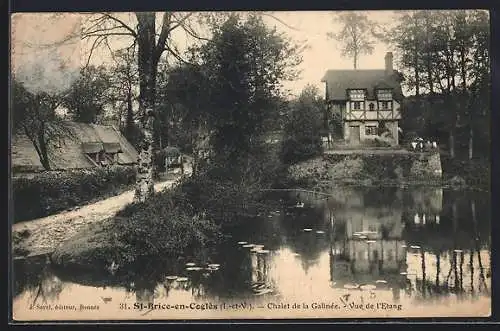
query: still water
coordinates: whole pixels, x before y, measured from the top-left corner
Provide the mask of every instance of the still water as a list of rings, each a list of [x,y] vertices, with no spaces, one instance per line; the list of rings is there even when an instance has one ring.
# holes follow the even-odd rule
[[[57,270],[44,258],[14,262],[14,315],[19,319],[146,319],[239,318],[350,317],[489,316],[491,302],[490,239],[490,198],[488,192],[449,191],[435,188],[366,188],[346,187],[323,193],[299,191],[279,192],[273,197],[282,203],[280,208],[237,230],[218,247],[197,257],[182,257],[175,261],[148,261],[114,275],[97,272]]]

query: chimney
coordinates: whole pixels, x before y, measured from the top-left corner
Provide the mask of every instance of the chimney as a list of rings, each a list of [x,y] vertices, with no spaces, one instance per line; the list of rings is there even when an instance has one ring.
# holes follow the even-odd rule
[[[392,52],[387,52],[385,56],[385,71],[388,76],[393,74],[393,56]]]

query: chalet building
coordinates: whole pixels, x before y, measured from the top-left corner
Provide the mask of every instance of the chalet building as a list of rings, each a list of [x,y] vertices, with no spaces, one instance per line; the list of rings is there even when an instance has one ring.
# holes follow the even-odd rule
[[[341,119],[341,136],[348,145],[362,145],[381,138],[391,145],[398,145],[398,123],[401,118],[401,105],[403,97],[401,86],[402,77],[393,67],[393,54],[389,51],[385,57],[385,69],[369,70],[328,70],[321,81],[325,83],[327,110],[331,119],[335,116]]]
[[[108,165],[132,165],[137,163],[138,153],[135,149],[120,132],[116,127],[112,126],[91,124],[72,122],[69,121],[65,123],[70,130],[67,130],[71,133],[63,137],[50,156],[50,164],[52,170],[61,170],[78,169],[107,166]],[[21,134],[17,134],[12,136],[11,151],[11,156],[13,172],[35,172],[44,170],[34,146],[26,136]]]

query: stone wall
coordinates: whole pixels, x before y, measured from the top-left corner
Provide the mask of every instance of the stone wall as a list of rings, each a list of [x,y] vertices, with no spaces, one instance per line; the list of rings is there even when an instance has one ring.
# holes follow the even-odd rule
[[[360,182],[406,182],[413,181],[434,183],[442,181],[442,173],[441,162],[439,153],[391,153],[388,149],[382,152],[377,152],[369,153],[369,151],[341,154],[326,154],[322,156],[293,165],[289,169],[289,174],[292,179],[297,180],[327,181],[355,183]]]

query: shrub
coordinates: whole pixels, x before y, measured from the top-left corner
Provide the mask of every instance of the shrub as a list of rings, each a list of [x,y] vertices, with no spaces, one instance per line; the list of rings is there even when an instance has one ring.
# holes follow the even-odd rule
[[[291,138],[287,139],[283,142],[282,149],[282,159],[285,164],[292,164],[309,159],[322,154],[323,152],[323,148],[322,144],[321,137],[316,137],[314,138],[304,138],[300,139],[296,138]]]
[[[50,171],[37,174],[32,178],[22,177],[15,177],[12,181],[14,208],[13,217],[15,222],[44,217],[106,195],[117,190],[128,186],[134,183],[136,174],[134,167],[116,166],[112,167],[65,171]]]

